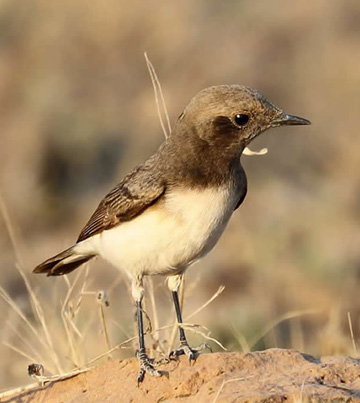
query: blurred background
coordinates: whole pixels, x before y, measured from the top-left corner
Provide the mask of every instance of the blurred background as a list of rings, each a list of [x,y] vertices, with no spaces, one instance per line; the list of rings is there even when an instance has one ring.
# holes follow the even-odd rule
[[[102,197],[132,168],[153,153],[164,138],[158,119],[152,86],[144,57],[145,50],[154,65],[161,82],[172,124],[191,97],[206,86],[237,83],[257,88],[285,111],[310,119],[313,126],[283,128],[268,132],[251,144],[253,150],[268,146],[269,154],[259,157],[242,156],[249,183],[248,195],[243,205],[234,215],[227,230],[215,250],[187,273],[183,316],[188,316],[207,301],[222,284],[226,289],[211,304],[189,320],[207,327],[215,338],[231,351],[247,351],[272,347],[293,348],[315,355],[338,354],[357,355],[357,340],[360,333],[358,289],[360,285],[360,135],[360,3],[349,0],[284,2],[259,0],[223,1],[208,0],[172,2],[159,0],[148,2],[139,1],[31,0],[24,2],[2,0],[0,4],[0,110],[1,143],[0,152],[0,249],[1,290],[0,309],[0,389],[28,383],[27,364],[40,361],[50,374],[89,364],[92,359],[132,336],[134,313],[126,282],[115,269],[99,260],[63,279],[31,275],[31,270],[43,260],[71,245]],[[156,327],[168,325],[174,318],[173,307],[162,277],[148,284],[156,300],[156,307],[148,305]],[[92,292],[105,289],[111,306],[102,310]],[[152,343],[170,346],[169,333],[158,333]],[[114,350],[112,358],[132,357],[132,345],[129,349]],[[194,345],[203,341],[202,336],[188,334]],[[101,312],[104,312],[109,341],[105,339]],[[352,340],[349,321],[355,336]]]

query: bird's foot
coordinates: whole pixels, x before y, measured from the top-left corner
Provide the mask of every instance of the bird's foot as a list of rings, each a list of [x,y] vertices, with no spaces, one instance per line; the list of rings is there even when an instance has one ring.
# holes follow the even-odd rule
[[[170,352],[169,357],[171,359],[173,359],[181,355],[185,355],[188,357],[190,366],[192,361],[196,361],[196,359],[202,350],[206,349],[210,350],[211,353],[212,351],[211,347],[207,344],[204,343],[197,347],[191,348],[188,344],[186,340],[182,341],[180,341],[180,347],[177,349]]]
[[[145,376],[145,372],[153,376],[159,377],[164,376],[162,375],[168,376],[168,372],[164,371],[160,371],[155,368],[155,366],[161,365],[169,362],[169,359],[165,358],[158,361],[156,361],[148,356],[145,351],[145,349],[139,349],[136,354],[139,360],[140,366],[140,368],[139,373],[137,379],[138,385],[143,382]]]

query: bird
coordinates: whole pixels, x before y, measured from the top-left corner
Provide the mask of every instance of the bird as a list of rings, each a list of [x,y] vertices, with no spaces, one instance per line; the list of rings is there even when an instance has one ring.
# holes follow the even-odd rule
[[[56,276],[67,274],[99,255],[129,277],[131,282],[131,292],[136,308],[136,316],[139,347],[136,354],[139,362],[138,384],[143,381],[146,373],[155,376],[162,376],[165,372],[157,370],[155,361],[149,357],[145,349],[143,318],[144,276],[167,275],[167,283],[172,295],[178,323],[180,346],[169,354],[172,358],[185,353],[191,363],[206,345],[195,348],[189,346],[183,327],[178,292],[183,275],[188,268],[211,251],[224,231],[232,215],[244,201],[247,193],[247,178],[241,163],[241,155],[250,142],[263,132],[274,127],[294,125],[310,125],[309,120],[283,112],[258,91],[243,85],[219,85],[206,88],[193,97],[178,118],[171,133],[152,156],[135,168],[103,198],[83,229],[74,245],[37,266],[32,272]]]

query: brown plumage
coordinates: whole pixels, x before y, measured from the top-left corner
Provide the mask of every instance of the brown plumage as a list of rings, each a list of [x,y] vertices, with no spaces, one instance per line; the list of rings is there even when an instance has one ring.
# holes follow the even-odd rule
[[[140,166],[128,175],[111,191],[107,194],[101,202],[80,234],[77,242],[80,242],[98,233],[130,220],[157,201],[165,191],[166,186],[160,175],[153,172],[151,162]]]
[[[225,228],[232,214],[244,200],[247,190],[246,176],[239,160],[245,147],[258,135],[269,128],[285,125],[305,125],[311,123],[305,119],[285,114],[256,90],[237,85],[206,88],[193,98],[178,119],[173,131],[155,154],[125,177],[101,202],[82,231],[75,245],[37,266],[33,272],[53,276],[67,274],[95,256],[100,255],[132,278],[132,294],[136,302],[139,328],[139,350],[140,370],[138,381],[142,381],[145,371],[158,377],[162,374],[154,368],[145,351],[142,320],[143,275],[162,274],[169,276],[169,287],[172,291],[178,319],[181,323],[181,315],[177,294],[181,276],[190,265],[208,253],[215,245]],[[180,327],[181,348],[173,354],[186,353],[191,361],[197,352],[187,345],[184,330]]]

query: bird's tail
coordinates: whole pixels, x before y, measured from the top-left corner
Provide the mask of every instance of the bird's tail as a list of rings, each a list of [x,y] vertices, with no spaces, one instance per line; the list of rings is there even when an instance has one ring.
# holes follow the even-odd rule
[[[36,267],[33,271],[35,273],[47,273],[47,276],[57,276],[67,274],[74,270],[81,265],[86,262],[95,257],[95,254],[85,253],[78,248],[79,244],[78,243],[53,257],[48,259]]]

